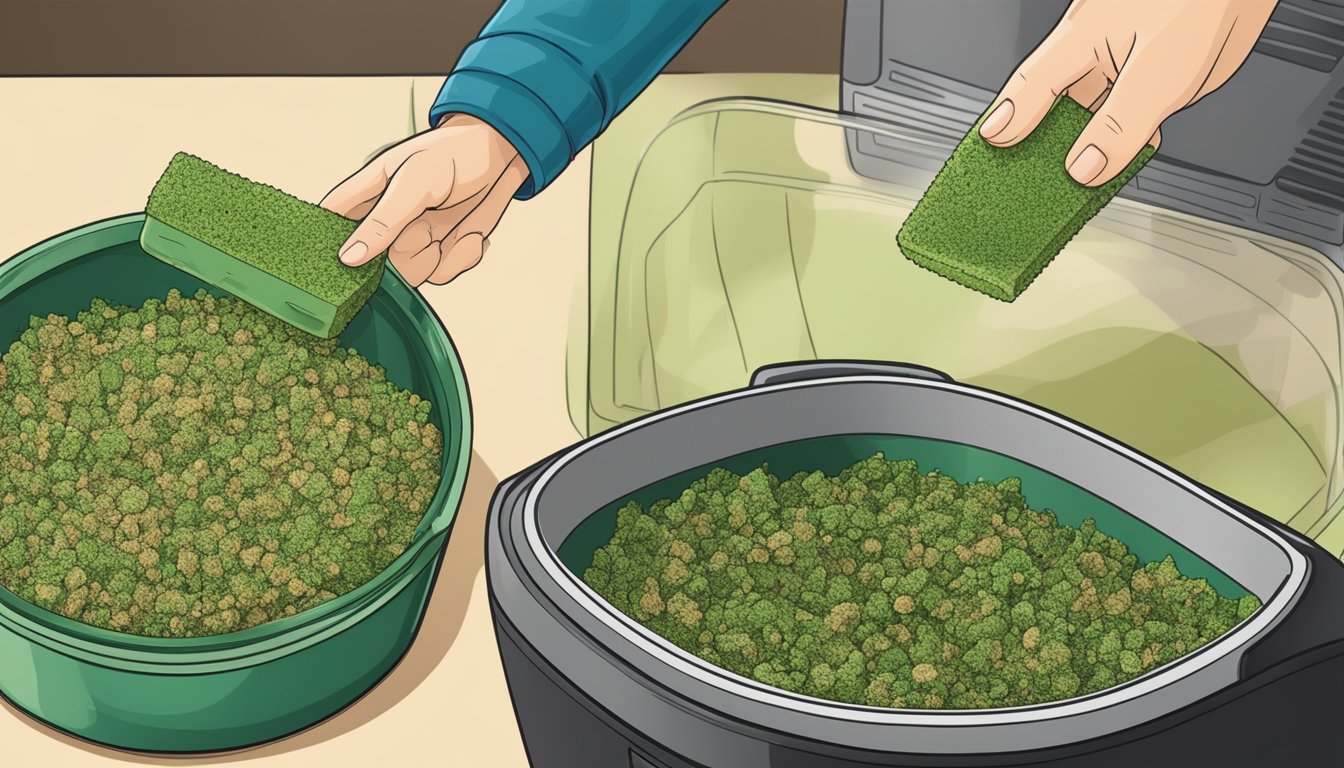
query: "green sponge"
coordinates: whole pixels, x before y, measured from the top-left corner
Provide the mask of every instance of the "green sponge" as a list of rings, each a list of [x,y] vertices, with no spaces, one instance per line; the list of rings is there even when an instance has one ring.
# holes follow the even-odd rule
[[[385,268],[385,254],[357,268],[344,267],[337,258],[338,249],[355,229],[357,223],[268,186],[256,183],[187,153],[176,153],[149,196],[140,244],[146,252],[316,336],[328,338],[338,335],[378,288]]]
[[[1097,187],[1086,187],[1071,179],[1065,167],[1065,157],[1093,114],[1069,97],[1061,97],[1030,136],[1010,148],[993,147],[978,134],[983,115],[964,138],[898,232],[897,241],[903,253],[916,264],[963,285],[1003,301],[1014,301],[1045,267],[1153,155],[1154,147],[1148,146],[1116,179]]]

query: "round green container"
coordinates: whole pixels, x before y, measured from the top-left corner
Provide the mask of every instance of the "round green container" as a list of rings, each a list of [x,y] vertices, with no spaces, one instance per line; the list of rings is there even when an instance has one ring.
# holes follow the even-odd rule
[[[367,692],[399,662],[417,634],[465,485],[470,448],[470,408],[464,374],[450,338],[424,300],[389,267],[376,294],[339,338],[385,369],[390,380],[429,399],[432,419],[445,435],[440,486],[409,548],[370,583],[305,613],[235,633],[207,638],[163,639],[127,635],[72,621],[31,605],[0,587],[0,694],[33,717],[78,738],[123,749],[154,752],[198,752],[237,749],[289,735],[331,716]],[[0,352],[28,327],[30,315],[74,314],[96,297],[133,306],[177,288],[188,294],[206,285],[146,254],[138,245],[142,213],[102,221],[62,234],[0,264]]]

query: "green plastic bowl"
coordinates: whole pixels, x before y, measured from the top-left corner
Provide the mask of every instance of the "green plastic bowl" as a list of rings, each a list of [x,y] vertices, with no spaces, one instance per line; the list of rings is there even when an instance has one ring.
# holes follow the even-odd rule
[[[338,712],[375,686],[404,656],[419,628],[465,485],[470,443],[470,408],[464,373],[450,338],[424,300],[390,268],[373,298],[339,338],[385,369],[390,380],[429,399],[432,419],[445,435],[441,483],[410,547],[372,581],[343,596],[304,613],[239,632],[206,638],[166,639],[127,635],[73,621],[34,606],[0,587],[0,694],[33,717],[75,737],[122,749],[152,752],[196,752],[229,750],[259,744],[300,731]],[[62,234],[0,264],[0,350],[6,349],[28,326],[30,315],[74,314],[96,297],[133,306],[177,288],[188,294],[207,285],[147,255],[138,245],[143,213],[102,221]]]

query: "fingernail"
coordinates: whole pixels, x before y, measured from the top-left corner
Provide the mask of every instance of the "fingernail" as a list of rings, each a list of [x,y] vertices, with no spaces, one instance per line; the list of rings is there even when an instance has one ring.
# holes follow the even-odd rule
[[[1011,100],[1004,100],[983,122],[980,129],[980,133],[983,138],[990,139],[1002,132],[1011,120],[1014,112],[1014,106]]]
[[[363,241],[357,241],[349,245],[339,256],[341,261],[348,266],[358,266],[367,253],[368,247]]]
[[[1068,172],[1079,184],[1087,184],[1096,178],[1105,168],[1107,161],[1106,155],[1095,145],[1088,145],[1078,156],[1069,167]]]

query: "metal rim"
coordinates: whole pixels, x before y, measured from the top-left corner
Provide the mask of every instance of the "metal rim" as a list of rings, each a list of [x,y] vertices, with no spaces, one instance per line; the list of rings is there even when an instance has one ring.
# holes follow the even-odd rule
[[[1276,533],[1177,474],[1121,444],[1065,418],[1011,397],[967,385],[889,376],[840,376],[821,380],[781,383],[719,395],[659,412],[600,434],[557,457],[527,490],[521,506],[525,546],[544,574],[583,610],[669,671],[766,706],[826,719],[885,725],[957,727],[1007,725],[1088,714],[1131,700],[1200,671],[1230,651],[1245,645],[1268,628],[1296,602],[1306,578],[1307,560]],[[978,710],[929,710],[884,708],[835,702],[778,689],[722,669],[675,646],[611,606],[564,565],[543,538],[537,523],[537,500],[550,481],[572,461],[595,446],[614,441],[647,424],[676,417],[687,412],[746,397],[757,397],[778,391],[836,384],[865,382],[908,385],[953,391],[962,395],[982,398],[1045,420],[1076,435],[1091,440],[1175,484],[1262,536],[1285,554],[1291,565],[1288,576],[1257,612],[1218,639],[1178,659],[1126,683],[1082,697],[1019,707]]]

